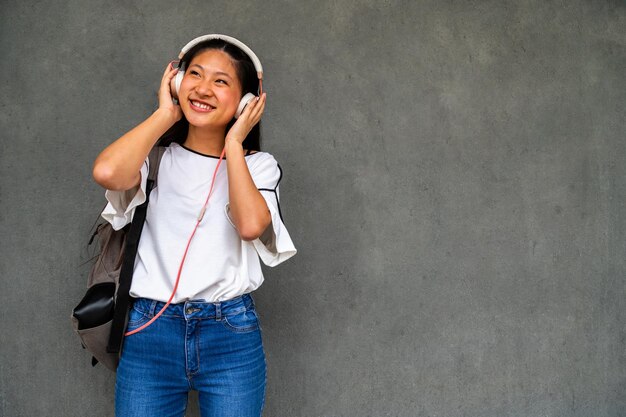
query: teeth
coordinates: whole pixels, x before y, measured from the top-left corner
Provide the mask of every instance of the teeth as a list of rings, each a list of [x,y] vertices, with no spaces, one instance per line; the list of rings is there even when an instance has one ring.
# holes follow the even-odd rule
[[[208,109],[212,108],[212,107],[206,104],[198,102],[192,100],[191,103],[195,106],[204,109]]]

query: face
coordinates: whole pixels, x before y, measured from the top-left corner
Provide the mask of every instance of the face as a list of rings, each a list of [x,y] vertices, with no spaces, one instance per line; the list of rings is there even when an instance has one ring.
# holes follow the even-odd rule
[[[242,90],[234,64],[228,54],[219,50],[208,49],[195,55],[186,69],[179,91],[179,103],[184,114],[191,126],[223,129],[233,118],[242,95]]]

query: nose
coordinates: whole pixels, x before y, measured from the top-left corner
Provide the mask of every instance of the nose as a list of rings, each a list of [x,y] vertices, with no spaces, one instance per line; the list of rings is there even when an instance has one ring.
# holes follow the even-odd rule
[[[210,80],[206,79],[207,80],[201,80],[196,84],[195,89],[196,93],[202,96],[212,96],[213,92],[211,86],[212,86]]]

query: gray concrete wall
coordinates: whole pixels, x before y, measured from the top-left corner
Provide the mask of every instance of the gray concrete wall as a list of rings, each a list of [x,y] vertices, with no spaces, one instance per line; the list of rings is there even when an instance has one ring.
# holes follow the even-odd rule
[[[269,375],[265,416],[599,416],[626,416],[626,218],[626,159],[625,124],[626,8],[622,1],[241,1],[3,1],[0,6],[1,104],[0,197],[1,275],[0,414],[4,416],[112,416],[115,376],[101,367],[93,368],[70,328],[69,313],[85,290],[88,232],[104,202],[103,192],[90,178],[91,163],[102,148],[156,109],[155,92],[164,66],[193,36],[213,32],[232,34],[248,43],[265,63],[268,106],[264,119],[265,147],[283,166],[282,201],[285,221],[300,251],[296,257],[271,271],[256,297],[262,320]],[[192,403],[188,415],[200,415]]]

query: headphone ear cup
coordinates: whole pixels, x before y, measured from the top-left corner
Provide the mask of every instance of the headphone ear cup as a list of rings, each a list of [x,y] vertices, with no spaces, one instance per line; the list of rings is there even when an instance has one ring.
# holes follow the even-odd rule
[[[179,70],[176,75],[173,79],[171,86],[171,93],[173,98],[178,99],[178,95],[185,71],[183,69],[179,69]]]
[[[234,117],[236,118],[240,117],[248,103],[256,97],[253,93],[248,93],[243,96],[243,97],[240,102],[238,108]]]

